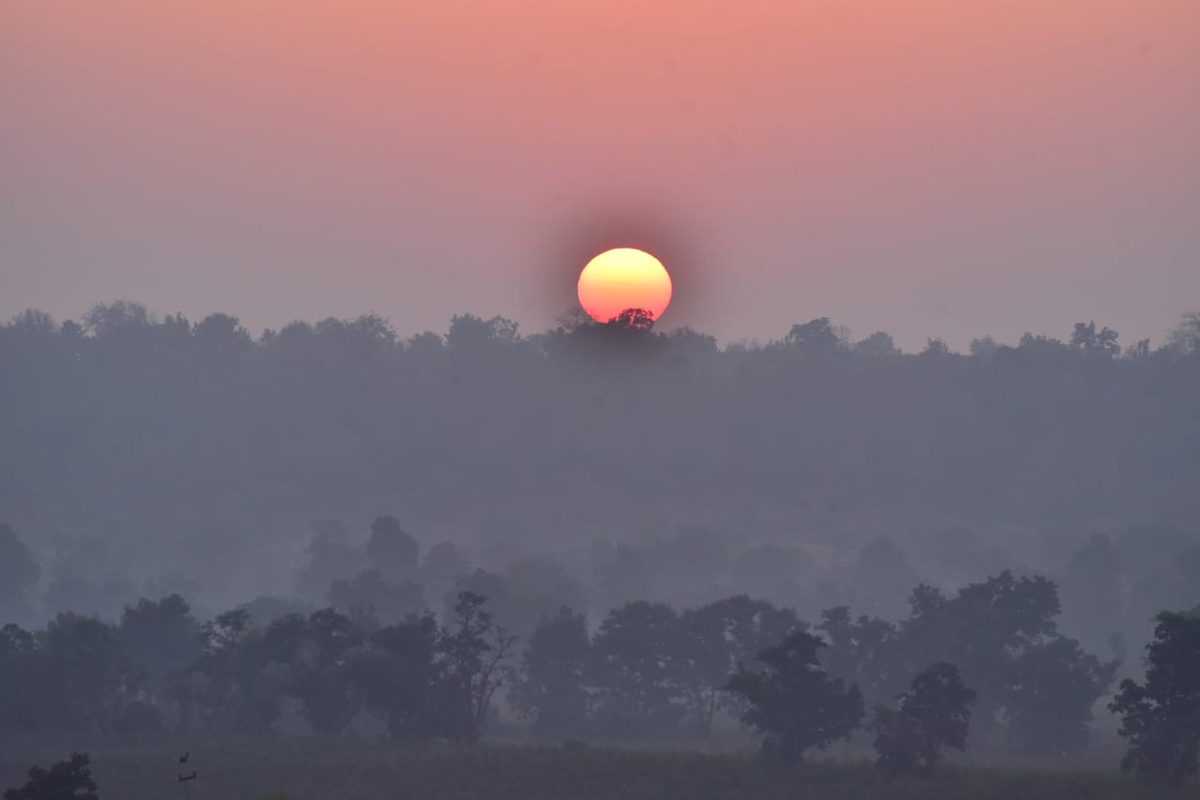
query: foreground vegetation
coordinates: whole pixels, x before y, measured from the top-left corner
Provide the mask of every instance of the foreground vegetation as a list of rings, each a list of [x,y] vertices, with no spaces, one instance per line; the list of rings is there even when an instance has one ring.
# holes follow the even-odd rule
[[[198,772],[191,796],[250,800],[280,789],[297,800],[420,798],[424,800],[672,800],[731,800],[743,798],[925,800],[968,798],[972,800],[1061,800],[1065,798],[1162,800],[1193,797],[1194,787],[1174,791],[1119,778],[1110,771],[1073,770],[1053,772],[953,766],[931,779],[908,778],[889,781],[869,762],[819,762],[791,768],[774,767],[749,754],[713,754],[564,747],[485,746],[473,748],[272,738],[203,743],[185,742],[142,745],[89,742],[100,799],[155,800],[180,794],[177,773],[179,752],[190,750],[189,766]],[[65,758],[66,752],[53,746],[11,743],[0,747],[0,787],[21,786],[29,765]]]
[[[381,627],[364,608],[365,628],[334,609],[282,616],[259,630],[246,610],[233,610],[200,627],[178,595],[126,609],[119,628],[97,619],[62,613],[43,630],[28,631],[11,624],[0,627],[0,731],[67,738],[164,734],[223,736],[280,732],[286,716],[298,716],[312,732],[330,740],[357,735],[372,721],[399,742],[476,744],[500,718],[496,700],[507,685],[513,709],[545,740],[599,736],[622,742],[710,734],[722,709],[762,736],[762,755],[789,767],[865,727],[865,697],[877,695],[871,728],[879,765],[886,775],[932,774],[946,749],[964,750],[975,718],[986,741],[1004,738],[1020,752],[1065,753],[1087,749],[1092,706],[1105,694],[1117,664],[1105,665],[1053,630],[1057,603],[1052,582],[1003,574],[949,598],[927,586],[914,590],[914,617],[898,628],[863,617],[848,628],[849,614],[829,615],[814,634],[791,611],[739,596],[681,616],[667,605],[637,602],[612,611],[592,638],[582,617],[567,609],[537,625],[519,666],[511,663],[518,640],[496,623],[483,595],[460,591],[451,618],[441,625],[429,614]],[[1130,746],[1122,767],[1150,781],[1180,785],[1197,776],[1200,751],[1200,616],[1160,613],[1143,684],[1127,678],[1111,707]],[[916,642],[926,659],[939,652],[954,653],[982,694],[965,684],[958,666],[944,659],[915,670],[908,652]],[[888,677],[916,672],[905,691],[877,694]],[[848,663],[838,666],[838,640],[849,636]],[[4,800],[58,800],[33,790]]]

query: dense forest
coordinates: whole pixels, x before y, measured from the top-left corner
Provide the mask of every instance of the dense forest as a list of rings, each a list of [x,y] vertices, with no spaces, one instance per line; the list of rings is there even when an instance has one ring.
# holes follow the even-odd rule
[[[921,353],[903,354],[882,331],[858,340],[825,318],[794,326],[778,342],[725,345],[688,328],[664,333],[636,309],[604,325],[568,315],[555,330],[524,337],[503,317],[455,316],[447,333],[401,338],[381,316],[296,324],[252,338],[231,315],[214,314],[196,323],[124,302],[95,306],[80,323],[26,311],[0,329],[0,737],[320,735],[472,743],[484,736],[575,742],[698,742],[747,730],[769,756],[791,761],[839,741],[874,750],[885,774],[931,772],[945,748],[1056,755],[1125,743],[1129,770],[1176,783],[1194,773],[1200,690],[1181,679],[1200,655],[1200,315],[1185,317],[1164,346],[1120,346],[1118,333],[1090,322],[1070,325],[1066,341],[1028,334],[1013,346],[980,337],[961,355],[932,339]],[[85,759],[58,764],[59,773],[87,783]]]
[[[257,623],[247,608],[233,609],[201,624],[178,594],[126,607],[118,624],[64,612],[34,632],[10,623],[0,628],[0,736],[143,739],[172,732],[183,740],[279,735],[390,737],[410,745],[440,741],[472,746],[520,718],[533,738],[582,747],[582,740],[625,744],[684,737],[704,741],[720,719],[735,719],[760,736],[762,755],[770,762],[790,766],[836,742],[873,732],[877,766],[888,777],[934,775],[945,751],[979,746],[1062,756],[1088,748],[1094,707],[1113,685],[1119,662],[1099,660],[1056,630],[1057,598],[1053,582],[1004,573],[948,596],[926,585],[913,589],[910,616],[898,624],[831,608],[813,629],[789,610],[740,595],[680,612],[664,604],[638,601],[611,610],[592,633],[584,616],[566,608],[542,618],[524,642],[497,622],[485,596],[460,590],[443,622],[427,612],[382,625],[370,606],[285,614]],[[1150,782],[1181,786],[1197,775],[1200,752],[1200,608],[1187,614],[1160,613],[1146,655],[1144,681],[1125,679],[1108,708],[1119,716],[1128,748],[1122,767]],[[59,764],[60,777],[88,786],[86,758]],[[79,796],[44,791],[51,776],[33,771],[31,800]]]
[[[858,340],[824,318],[796,325],[776,342],[725,346],[689,328],[662,334],[637,313],[603,326],[568,317],[554,330],[525,337],[503,317],[455,316],[447,332],[402,338],[379,316],[289,325],[254,338],[230,315],[160,317],[134,302],[97,305],[78,323],[27,311],[0,328],[0,511],[5,617],[39,623],[58,611],[95,612],[113,620],[140,596],[184,595],[205,615],[262,596],[290,596],[314,609],[327,604],[334,580],[342,593],[390,591],[397,610],[442,609],[460,577],[481,570],[467,587],[524,610],[524,630],[562,604],[596,615],[641,598],[686,607],[745,592],[797,610],[810,619],[839,604],[896,621],[918,581],[951,590],[1003,570],[1051,576],[1061,587],[1065,630],[1098,654],[1118,657],[1146,642],[1155,612],[1195,606],[1200,539],[1200,315],[1187,316],[1161,348],[1141,342],[1122,348],[1117,332],[1091,323],[1064,324],[1065,341],[1029,334],[1011,347],[980,337],[964,356],[933,340],[920,354],[902,354],[882,331]],[[423,545],[409,586],[371,585],[368,525],[388,511]]]

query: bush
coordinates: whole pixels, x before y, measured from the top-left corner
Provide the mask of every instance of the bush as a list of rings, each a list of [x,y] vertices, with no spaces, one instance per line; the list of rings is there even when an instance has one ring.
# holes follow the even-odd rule
[[[917,773],[929,774],[934,771],[942,750],[948,746],[964,751],[971,713],[970,708],[976,699],[976,693],[965,686],[956,667],[946,662],[936,662],[914,678],[908,691],[900,695],[898,708],[891,709],[880,706],[875,709],[873,725],[877,733],[874,745],[877,752],[877,765],[889,776]]]
[[[9,789],[3,794],[4,800],[98,800],[97,785],[92,779],[90,769],[90,757],[85,753],[72,753],[69,759],[53,764],[48,770],[35,766],[29,770],[29,778],[25,785],[19,789]]]

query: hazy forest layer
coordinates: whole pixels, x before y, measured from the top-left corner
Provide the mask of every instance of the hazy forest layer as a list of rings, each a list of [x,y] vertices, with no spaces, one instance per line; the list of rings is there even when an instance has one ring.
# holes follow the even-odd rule
[[[379,316],[293,325],[252,338],[235,318],[217,313],[195,323],[124,302],[96,307],[78,323],[27,311],[0,329],[0,521],[10,523],[40,561],[41,616],[65,609],[116,617],[125,603],[178,591],[203,608],[216,609],[266,594],[300,594],[320,606],[332,578],[355,576],[358,562],[318,571],[307,592],[296,571],[318,560],[321,541],[356,546],[377,514],[393,513],[433,557],[440,542],[458,544],[474,564],[501,571],[531,555],[550,555],[586,583],[587,597],[563,596],[573,607],[602,610],[633,598],[691,604],[750,589],[815,615],[839,602],[895,618],[918,580],[952,588],[1007,568],[1062,578],[1067,616],[1073,611],[1070,581],[1104,573],[1118,582],[1135,644],[1158,609],[1194,607],[1183,565],[1193,563],[1200,520],[1200,317],[1192,314],[1158,350],[1143,341],[1122,348],[1117,333],[1091,324],[1063,324],[1064,341],[1030,334],[1011,347],[981,337],[964,356],[935,341],[920,354],[900,354],[884,332],[857,340],[823,319],[795,326],[776,342],[723,347],[695,330],[658,333],[634,319],[620,325],[569,324],[524,338],[510,320],[459,315],[447,331],[402,338]],[[1098,651],[1113,627],[1104,619],[1088,642]],[[426,586],[425,603],[436,610],[447,587]],[[863,573],[866,544],[888,540]],[[30,608],[9,607],[8,617],[32,619]]]
[[[1175,791],[1118,778],[1110,772],[1076,771],[1071,768],[1041,771],[955,768],[930,779],[884,780],[871,763],[817,763],[788,769],[766,766],[756,756],[591,749],[488,747],[475,749],[407,747],[399,744],[369,745],[358,742],[286,741],[275,739],[204,744],[104,745],[91,750],[100,796],[136,800],[152,800],[182,795],[176,782],[177,755],[181,748],[189,749],[198,777],[191,796],[248,800],[280,789],[298,800],[393,800],[410,797],[425,800],[688,800],[792,800],[798,796],[811,800],[1014,800],[1063,800],[1071,797],[1092,800],[1178,800],[1193,796],[1191,786]],[[20,785],[29,764],[62,758],[63,752],[49,748],[26,746],[0,754],[0,787]]]
[[[1014,348],[978,340],[970,357],[949,353],[936,340],[924,354],[900,356],[884,333],[852,343],[821,319],[795,328],[776,343],[719,350],[714,339],[686,329],[663,335],[593,326],[521,338],[508,320],[457,316],[445,336],[429,333],[402,341],[380,317],[293,324],[253,340],[234,318],[216,314],[194,325],[178,316],[159,319],[133,303],[97,307],[80,325],[31,312],[0,328],[0,506],[8,522],[33,533],[61,530],[163,541],[198,532],[233,547],[244,534],[270,543],[317,516],[364,522],[384,508],[398,512],[407,525],[434,538],[477,535],[481,529],[550,542],[647,533],[671,524],[704,521],[766,536],[837,529],[839,515],[869,520],[947,517],[991,524],[1038,525],[1103,522],[1195,524],[1200,506],[1200,360],[1192,349],[1200,328],[1181,327],[1175,345],[1154,352],[1143,342],[1124,351],[1103,332],[1076,331],[1071,343],[1030,335]]]
[[[961,715],[976,701],[969,739],[985,759],[1021,751],[1089,762],[1114,747],[1115,716],[1144,712],[1166,731],[1175,717],[1142,704],[1139,685],[1117,680],[1155,678],[1141,658],[1154,618],[1191,644],[1159,648],[1193,665],[1200,587],[1200,315],[1186,318],[1167,345],[1121,348],[1116,331],[1076,322],[1067,342],[1027,334],[1016,347],[979,339],[964,356],[933,340],[921,354],[901,354],[883,332],[856,341],[824,318],[793,326],[778,342],[726,348],[690,329],[663,334],[636,312],[604,325],[576,322],[526,338],[505,318],[455,317],[448,332],[402,339],[378,316],[297,324],[253,338],[230,316],[159,318],[134,303],[97,306],[80,324],[28,311],[0,331],[0,626],[1,668],[0,714],[10,729],[67,739],[150,731],[284,737],[212,754],[222,793],[251,795],[278,785],[314,797],[363,781],[345,797],[394,796],[400,779],[419,797],[539,797],[786,796],[969,797],[1152,797],[1114,777],[954,771],[935,786],[882,780],[864,764],[779,771],[739,756],[623,754],[585,748],[471,751],[339,744],[312,756],[305,731],[355,740],[358,720],[384,724],[395,741],[476,741],[522,718],[542,741],[671,742],[689,730],[697,743],[734,721],[726,691],[751,704],[741,720],[765,733],[764,753],[803,751],[805,725],[834,740],[862,728],[866,706],[941,685]],[[93,747],[97,776],[127,798],[161,753]],[[871,723],[902,744],[907,700]],[[792,692],[790,680],[830,695],[819,702]],[[792,700],[831,719],[783,713]],[[66,753],[28,753],[19,769]],[[777,673],[742,674],[755,657]]]

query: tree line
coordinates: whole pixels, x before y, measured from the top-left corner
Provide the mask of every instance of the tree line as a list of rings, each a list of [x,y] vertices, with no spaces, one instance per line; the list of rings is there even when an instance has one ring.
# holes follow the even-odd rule
[[[1085,747],[1093,705],[1111,689],[1117,664],[1093,657],[1056,630],[1057,592],[1049,580],[1002,573],[948,596],[926,585],[913,590],[909,617],[897,624],[834,608],[811,628],[789,609],[740,595],[680,612],[662,603],[639,601],[611,610],[592,631],[583,615],[566,609],[542,619],[523,643],[497,623],[484,596],[462,590],[443,622],[426,612],[387,626],[329,608],[255,624],[246,608],[232,609],[200,624],[177,594],[127,607],[116,625],[64,612],[38,631],[9,624],[0,629],[0,730],[9,733],[96,732],[115,735],[152,733],[170,726],[219,734],[264,734],[275,730],[289,703],[318,735],[340,735],[365,712],[397,739],[477,742],[504,705],[540,737],[628,741],[648,737],[709,734],[720,714],[738,719],[764,734],[764,753],[789,761],[857,730],[870,707],[882,766],[893,771],[931,770],[942,746],[966,746],[968,719],[976,737],[1035,752],[1058,752]],[[1164,613],[1158,622],[1144,685],[1125,680],[1113,705],[1132,744],[1127,765],[1143,773],[1181,780],[1193,775],[1200,714],[1200,616]]]
[[[299,323],[253,335],[231,314],[215,313],[197,321],[118,301],[97,306],[79,320],[60,321],[31,310],[0,326],[0,504],[8,521],[43,540],[58,530],[86,532],[122,544],[127,563],[147,561],[145,543],[169,536],[182,552],[196,533],[229,535],[229,547],[187,554],[230,581],[243,577],[237,565],[266,559],[229,531],[256,530],[258,541],[313,517],[350,518],[361,508],[401,508],[421,530],[476,532],[499,519],[541,541],[570,534],[578,541],[603,535],[608,497],[620,496],[631,518],[648,518],[656,507],[726,525],[748,524],[743,508],[769,508],[782,518],[756,521],[756,535],[775,525],[818,527],[825,512],[845,516],[886,512],[903,521],[928,512],[979,523],[1059,524],[1085,508],[1098,519],[1188,525],[1200,516],[1192,489],[1200,480],[1192,399],[1200,390],[1200,317],[1187,317],[1166,345],[1121,344],[1119,335],[1102,324],[1065,322],[1057,337],[1031,333],[1007,345],[982,336],[962,355],[935,340],[920,353],[902,353],[884,331],[854,338],[826,317],[796,324],[769,343],[725,345],[694,329],[663,332],[633,319],[602,325],[573,321],[525,336],[511,319],[461,314],[445,330],[403,337],[380,315]]]
[[[940,572],[917,547],[903,548],[891,536],[869,540],[847,563],[818,563],[803,545],[733,543],[719,531],[700,526],[682,527],[673,535],[636,544],[597,542],[578,560],[570,563],[557,554],[516,551],[508,565],[478,566],[470,549],[447,542],[424,546],[389,514],[373,520],[364,541],[332,520],[314,521],[302,562],[279,595],[261,594],[243,605],[256,625],[287,613],[307,614],[331,606],[364,627],[395,623],[428,610],[444,615],[464,590],[487,596],[497,622],[527,643],[539,620],[567,606],[594,619],[640,598],[679,608],[700,608],[718,599],[749,593],[807,619],[822,619],[839,642],[861,638],[889,638],[908,605],[914,584],[927,583]],[[1146,642],[1156,609],[1188,609],[1200,603],[1193,576],[1200,567],[1200,547],[1178,530],[1142,526],[1117,538],[1095,533],[1068,551],[1060,566],[1048,570],[1060,608],[1054,618],[1057,630],[1108,662],[1126,659]],[[161,597],[174,593],[189,597],[195,615],[209,619],[219,608],[194,600],[204,594],[186,573],[146,581],[140,590],[131,582],[118,583],[104,577],[105,552],[82,540],[74,553],[45,560],[8,525],[0,523],[0,618],[36,626],[64,609],[115,620],[141,596]],[[964,574],[987,575],[989,562],[970,550],[981,546],[958,527],[935,539],[943,551],[963,559]],[[1005,564],[1014,575],[1028,573],[1029,567]],[[942,578],[948,585],[961,585],[961,580]],[[372,620],[358,620],[367,608]]]

